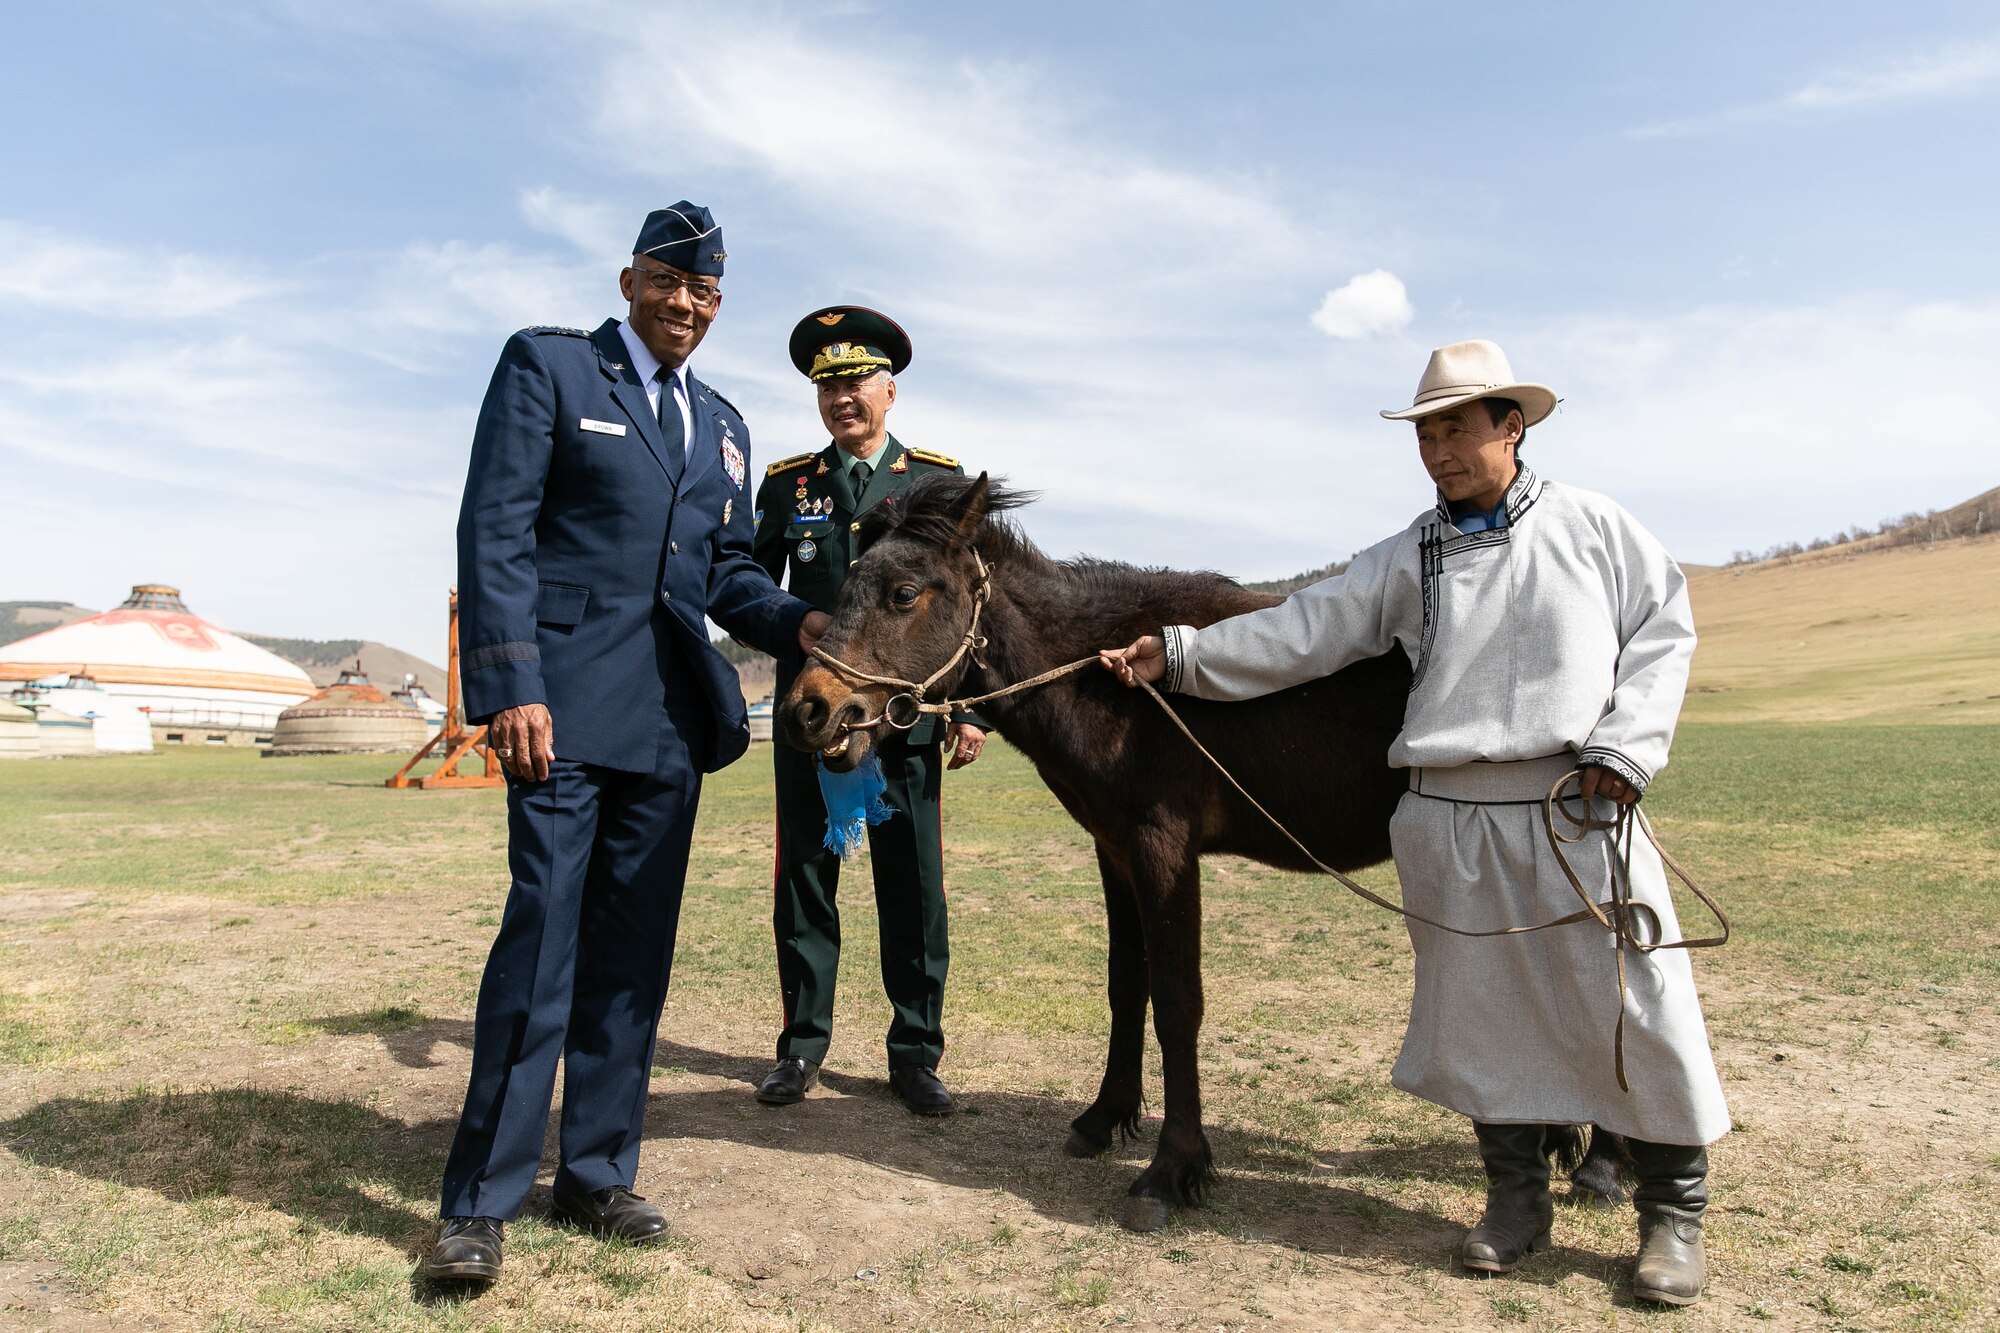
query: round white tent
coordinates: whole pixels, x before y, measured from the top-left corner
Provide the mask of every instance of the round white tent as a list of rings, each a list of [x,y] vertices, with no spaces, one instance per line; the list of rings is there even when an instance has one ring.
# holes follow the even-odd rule
[[[0,647],[0,683],[28,683],[88,675],[108,694],[146,711],[152,726],[270,730],[280,712],[317,692],[304,670],[190,612],[174,587],[140,584],[119,608]]]
[[[152,730],[146,715],[130,701],[112,695],[85,676],[72,676],[67,686],[59,688],[32,688],[18,694],[38,713],[40,725],[62,727],[79,718],[89,723],[91,730],[91,748],[88,752],[99,754],[149,753],[153,750]],[[60,747],[54,752],[69,753],[70,749]]]

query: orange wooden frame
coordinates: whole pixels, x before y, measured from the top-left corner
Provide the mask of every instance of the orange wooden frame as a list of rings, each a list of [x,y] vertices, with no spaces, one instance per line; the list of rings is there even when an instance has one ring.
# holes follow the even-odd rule
[[[487,726],[465,727],[460,694],[458,595],[455,587],[449,592],[447,714],[443,727],[384,784],[390,788],[478,788],[503,786],[505,778],[487,743]],[[447,748],[443,763],[431,774],[415,779],[408,777],[412,769],[441,745]],[[483,768],[480,775],[462,774],[457,769],[462,759],[476,755]]]

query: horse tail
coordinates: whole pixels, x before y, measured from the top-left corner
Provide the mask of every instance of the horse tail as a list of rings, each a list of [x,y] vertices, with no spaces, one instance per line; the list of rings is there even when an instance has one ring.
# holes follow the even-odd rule
[[[1577,1125],[1550,1125],[1547,1130],[1544,1141],[1544,1150],[1553,1160],[1556,1167],[1564,1173],[1572,1172],[1583,1162],[1586,1151],[1586,1139],[1584,1127]]]

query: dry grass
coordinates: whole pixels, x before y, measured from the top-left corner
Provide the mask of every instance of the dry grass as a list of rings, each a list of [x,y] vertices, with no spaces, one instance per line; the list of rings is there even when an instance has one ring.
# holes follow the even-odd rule
[[[1705,721],[1800,721],[1995,722],[2000,714],[2000,540],[1991,537],[1841,556],[1822,554],[1793,563],[1776,562],[1699,574],[1690,581],[1700,640],[1685,717]]]
[[[1401,929],[1315,881],[1225,859],[1209,866],[1204,1087],[1221,1176],[1210,1204],[1158,1236],[1122,1233],[1112,1211],[1149,1145],[1079,1164],[1057,1153],[1067,1123],[1094,1091],[1104,1036],[1102,916],[1087,846],[1011,750],[955,777],[947,802],[954,942],[947,1072],[966,1113],[941,1124],[909,1118],[885,1094],[868,896],[854,881],[836,1046],[823,1092],[782,1113],[754,1106],[777,1015],[768,939],[768,771],[763,751],[716,778],[705,801],[640,1183],[674,1212],[679,1240],[663,1251],[605,1248],[529,1217],[514,1228],[506,1281],[477,1302],[434,1301],[410,1287],[410,1260],[430,1235],[435,1179],[462,1092],[473,995],[501,892],[497,793],[386,793],[376,759],[263,760],[219,751],[0,769],[0,1262],[38,1265],[106,1325],[212,1329],[939,1328],[1627,1327],[1977,1328],[1989,1321],[2000,1279],[2000,971],[1992,925],[2000,900],[1993,727],[1718,727],[1690,724],[1654,803],[1670,838],[1738,907],[1742,943],[1701,963],[1711,1023],[1739,1131],[1717,1147],[1711,1297],[1693,1316],[1642,1315],[1625,1292],[1630,1214],[1564,1212],[1553,1252],[1510,1281],[1480,1282],[1453,1274],[1450,1247],[1479,1206],[1479,1173],[1463,1123],[1386,1087],[1410,982]]]

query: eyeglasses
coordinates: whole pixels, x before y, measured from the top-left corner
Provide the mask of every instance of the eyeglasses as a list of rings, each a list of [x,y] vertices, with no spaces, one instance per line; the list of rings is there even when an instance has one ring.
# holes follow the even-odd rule
[[[634,267],[633,271],[641,276],[658,295],[665,297],[684,290],[693,306],[705,309],[713,307],[719,298],[719,289],[714,284],[692,280],[670,271]]]

